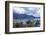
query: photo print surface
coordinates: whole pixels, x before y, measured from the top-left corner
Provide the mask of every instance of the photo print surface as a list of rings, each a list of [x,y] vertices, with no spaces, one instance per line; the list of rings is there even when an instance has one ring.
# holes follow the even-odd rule
[[[40,7],[18,7],[14,6],[13,9],[13,28],[18,28],[31,27],[40,27]]]

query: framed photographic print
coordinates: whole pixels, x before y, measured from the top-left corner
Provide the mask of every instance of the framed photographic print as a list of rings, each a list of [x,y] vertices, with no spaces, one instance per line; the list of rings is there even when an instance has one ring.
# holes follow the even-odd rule
[[[5,1],[5,33],[8,34],[21,33],[36,32],[44,32],[45,30],[45,4],[43,3],[30,2],[26,2],[14,1]]]

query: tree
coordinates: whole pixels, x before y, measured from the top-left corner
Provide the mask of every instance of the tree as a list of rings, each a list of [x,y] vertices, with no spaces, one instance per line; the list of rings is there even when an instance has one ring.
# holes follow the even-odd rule
[[[25,23],[29,24],[30,22],[30,20]]]
[[[29,21],[26,22],[28,27],[32,27],[34,22],[29,20]]]
[[[40,20],[37,20],[35,24],[35,26],[39,26],[40,24]]]
[[[20,23],[23,24],[23,22]]]
[[[16,27],[19,27],[19,23],[16,23]]]

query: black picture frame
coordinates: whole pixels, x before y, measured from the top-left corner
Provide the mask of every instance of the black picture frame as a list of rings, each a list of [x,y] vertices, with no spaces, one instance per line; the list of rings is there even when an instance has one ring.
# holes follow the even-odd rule
[[[41,3],[31,2],[26,2],[14,1],[5,1],[5,33],[7,34],[11,34],[22,33],[27,33],[38,32],[44,32],[45,30],[45,3]],[[44,21],[43,26],[43,30],[35,31],[30,31],[18,32],[9,32],[9,3],[16,3],[27,4],[34,4],[39,5],[43,5],[43,20],[44,18],[43,23]]]

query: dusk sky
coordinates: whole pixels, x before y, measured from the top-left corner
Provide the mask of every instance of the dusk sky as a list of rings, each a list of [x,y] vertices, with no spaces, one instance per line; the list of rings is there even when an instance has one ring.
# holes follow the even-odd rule
[[[35,8],[37,7],[13,7],[14,14],[15,13],[21,14],[32,15],[36,17],[40,17],[40,8],[39,7]]]

